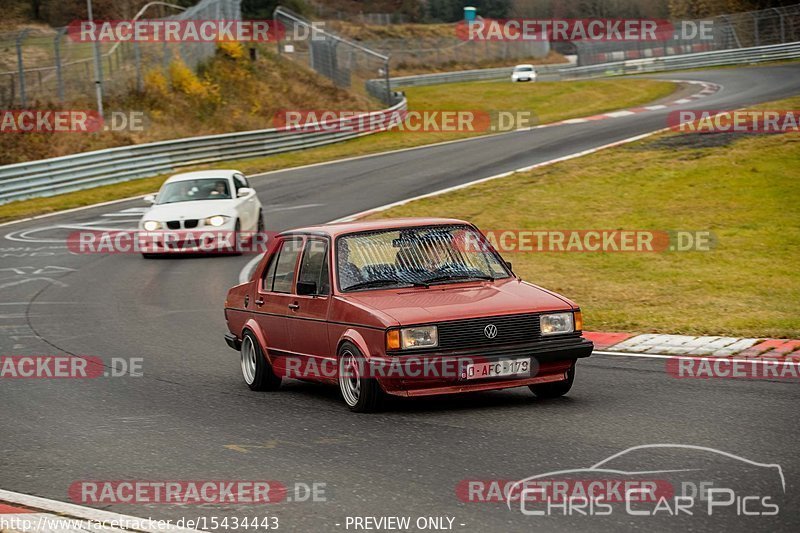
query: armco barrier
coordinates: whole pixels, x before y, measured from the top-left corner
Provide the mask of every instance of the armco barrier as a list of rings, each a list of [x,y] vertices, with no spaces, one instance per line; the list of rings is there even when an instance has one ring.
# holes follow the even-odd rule
[[[389,79],[392,90],[404,87],[422,86],[449,83],[487,80],[502,79],[509,79],[514,67],[502,67],[498,68],[479,69],[395,77]],[[560,71],[571,63],[561,63],[558,64],[534,65],[538,77],[547,81],[558,80]],[[384,79],[367,80],[366,85],[368,93],[374,95],[380,95],[386,92]]]
[[[795,42],[776,45],[713,51],[679,55],[636,59],[578,67],[564,68],[559,71],[561,79],[573,79],[611,76],[664,71],[730,65],[743,65],[771,61],[800,58],[800,42]]]
[[[107,149],[0,167],[0,204],[15,200],[59,194],[107,184],[170,173],[180,168],[222,161],[262,156],[309,148],[353,138],[371,133],[354,126],[362,117],[350,117],[325,124],[327,128],[316,128],[324,131],[311,131],[303,132],[284,129],[269,129],[189,138]],[[407,102],[403,97],[396,105],[384,110],[367,113],[371,116],[382,115],[392,121],[407,111]]]

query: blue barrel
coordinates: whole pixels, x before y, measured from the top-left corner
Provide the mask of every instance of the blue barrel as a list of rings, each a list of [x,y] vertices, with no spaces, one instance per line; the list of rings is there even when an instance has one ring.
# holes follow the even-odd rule
[[[467,21],[474,21],[476,18],[477,12],[477,8],[473,7],[464,7],[464,19]]]

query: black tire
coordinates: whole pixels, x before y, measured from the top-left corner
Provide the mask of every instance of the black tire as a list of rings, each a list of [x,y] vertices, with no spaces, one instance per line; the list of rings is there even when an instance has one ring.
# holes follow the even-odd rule
[[[265,230],[265,225],[262,211],[259,211],[257,227],[256,231],[258,232],[256,233],[263,233]]]
[[[529,385],[529,389],[535,394],[537,398],[547,399],[560,397],[563,396],[569,392],[573,384],[575,375],[575,365],[574,363],[567,372],[567,379],[563,381],[547,383],[535,385]]]
[[[350,410],[354,412],[364,413],[379,412],[385,400],[385,393],[375,378],[364,377],[356,373],[355,378],[346,375],[343,371],[343,365],[352,358],[361,363],[360,368],[366,369],[365,359],[356,346],[349,342],[344,342],[338,351],[338,381],[342,398]],[[358,393],[353,396],[352,383],[355,379],[359,382]]]
[[[159,254],[151,253],[142,253],[142,257],[145,259],[155,259],[159,257]]]
[[[281,377],[277,376],[266,358],[255,335],[251,331],[246,331],[243,336],[240,357],[243,379],[250,389],[254,391],[273,391],[278,389],[281,384]],[[254,357],[252,369],[247,369],[246,357],[249,361],[250,355],[249,350],[252,345],[254,351],[252,354]]]
[[[241,225],[239,220],[237,219],[234,230],[233,236],[233,240],[235,248],[231,255],[238,256],[242,255],[241,249],[243,245],[240,241],[241,237]]]

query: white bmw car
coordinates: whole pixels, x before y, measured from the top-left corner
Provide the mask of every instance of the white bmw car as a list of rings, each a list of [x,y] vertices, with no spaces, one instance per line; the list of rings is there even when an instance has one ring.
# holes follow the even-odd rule
[[[514,67],[511,77],[512,82],[531,81],[536,81],[537,75],[536,71],[533,65],[529,64],[521,64]]]
[[[241,233],[264,232],[262,206],[255,191],[241,172],[234,170],[210,170],[179,174],[171,177],[163,184],[157,195],[146,196],[144,200],[153,205],[144,212],[139,224],[140,240],[144,257],[148,258],[162,253],[219,251],[213,247],[223,238],[236,240]],[[146,246],[142,244],[144,237],[148,237]]]

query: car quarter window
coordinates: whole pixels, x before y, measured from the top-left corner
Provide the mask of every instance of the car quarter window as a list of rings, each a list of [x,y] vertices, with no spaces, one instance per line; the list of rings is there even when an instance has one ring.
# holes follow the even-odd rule
[[[272,292],[272,290],[277,262],[279,254],[279,250],[276,250],[271,256],[267,265],[264,272],[262,283],[262,287],[264,291]]]
[[[233,174],[233,177],[235,185],[237,191],[242,188],[249,187],[249,184],[246,179],[242,174]]]
[[[302,259],[299,273],[298,282],[311,282],[315,283],[317,288],[316,295],[328,295],[330,289],[328,261],[328,241],[319,239],[309,239],[306,244]]]
[[[265,290],[270,292],[285,293],[293,293],[292,288],[297,260],[302,249],[303,239],[289,239],[282,243],[280,249],[277,253],[277,257],[272,259],[270,264],[267,269],[267,275],[264,286]],[[274,268],[271,266],[274,262]]]

